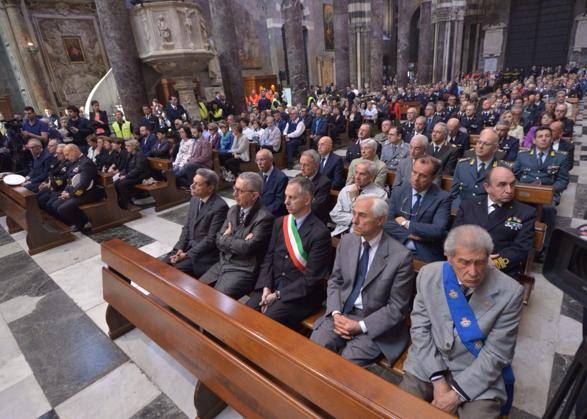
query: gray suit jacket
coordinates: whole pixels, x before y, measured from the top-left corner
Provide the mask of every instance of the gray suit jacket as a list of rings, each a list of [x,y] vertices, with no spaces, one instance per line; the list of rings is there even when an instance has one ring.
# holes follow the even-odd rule
[[[405,349],[408,343],[408,328],[406,324],[406,319],[414,289],[414,275],[412,267],[412,257],[410,251],[383,232],[382,237],[364,283],[362,291],[363,312],[365,316],[363,320],[368,331],[367,335],[379,346],[383,354],[393,363]],[[343,236],[337,248],[336,258],[331,276],[328,282],[327,293],[327,303],[325,316],[331,315],[333,311],[342,311],[345,302],[352,290],[358,263],[361,244],[361,238],[354,234],[348,234]],[[323,322],[324,316],[318,321]]]
[[[403,369],[424,381],[429,382],[432,375],[439,372],[449,372],[459,388],[470,400],[491,399],[507,400],[502,375],[502,368],[512,362],[522,307],[523,289],[516,281],[496,269],[490,267],[484,280],[472,295],[469,303],[476,316],[479,326],[487,338],[479,356],[476,360],[462,343],[454,326],[446,300],[442,278],[442,262],[436,262],[424,266],[420,271],[417,280],[417,292],[411,316],[411,345]]]
[[[408,156],[400,160],[398,164],[394,180],[392,187],[394,188],[403,184],[406,184],[410,182],[413,163],[412,159],[408,154]]]

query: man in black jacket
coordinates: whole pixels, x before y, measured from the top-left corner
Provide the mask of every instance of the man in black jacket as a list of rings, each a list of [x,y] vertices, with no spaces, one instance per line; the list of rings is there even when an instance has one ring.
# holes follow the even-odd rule
[[[130,194],[133,186],[140,183],[149,176],[149,169],[147,161],[143,153],[141,152],[139,142],[136,140],[128,140],[126,143],[126,149],[128,156],[124,169],[120,170],[118,179],[114,183],[117,193],[119,206],[123,209],[128,209]]]
[[[174,266],[178,269],[196,278],[201,276],[213,265],[218,262],[219,252],[216,246],[216,236],[226,218],[228,207],[224,199],[216,193],[219,179],[217,174],[213,170],[201,168],[197,170],[190,188],[192,197],[190,202],[187,220],[182,229],[181,235],[173,250],[163,258],[165,262]]]
[[[78,108],[72,105],[67,107],[69,113],[69,117],[66,124],[64,124],[64,129],[65,127],[73,139],[73,143],[80,149],[83,154],[87,154],[88,146],[86,141],[86,137],[95,132],[89,120],[81,116],[80,116]]]
[[[320,161],[320,155],[314,150],[305,150],[300,157],[300,166],[301,174],[299,175],[310,179],[314,185],[314,189],[312,205],[312,210],[316,216],[326,224],[330,219],[329,213],[334,205],[330,196],[331,181],[325,176],[318,172]]]
[[[319,172],[331,180],[331,189],[340,190],[345,186],[346,178],[344,171],[344,163],[343,158],[333,152],[333,140],[327,136],[323,136],[318,142],[318,152],[320,156],[320,163]]]
[[[261,311],[271,318],[295,329],[302,320],[320,309],[325,293],[322,281],[329,277],[332,249],[329,230],[313,213],[311,209],[314,188],[311,181],[303,177],[298,177],[291,180],[286,189],[286,205],[289,214],[276,220],[273,229],[270,245],[260,269],[254,292],[246,304]]]
[[[535,219],[536,215],[534,208],[514,200],[514,190],[516,179],[510,168],[497,166],[486,172],[484,185],[487,195],[476,199],[462,200],[453,227],[465,224],[476,224],[486,229],[493,239],[494,249],[490,259],[498,269],[517,279],[522,274],[528,254],[533,245]]]

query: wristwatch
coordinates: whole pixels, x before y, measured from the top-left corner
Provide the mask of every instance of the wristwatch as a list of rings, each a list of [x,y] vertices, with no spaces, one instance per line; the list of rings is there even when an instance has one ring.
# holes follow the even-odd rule
[[[278,289],[275,293],[278,301],[279,299],[280,301],[280,292]]]

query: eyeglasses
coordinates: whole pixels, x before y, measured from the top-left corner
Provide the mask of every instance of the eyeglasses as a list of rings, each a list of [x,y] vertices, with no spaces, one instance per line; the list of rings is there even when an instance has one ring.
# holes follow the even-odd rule
[[[250,192],[251,193],[255,191],[245,190],[244,190],[234,187],[233,190],[234,194],[240,195],[241,194]]]

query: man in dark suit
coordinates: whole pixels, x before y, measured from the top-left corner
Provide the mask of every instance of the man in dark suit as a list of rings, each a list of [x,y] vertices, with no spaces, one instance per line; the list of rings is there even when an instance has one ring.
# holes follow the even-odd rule
[[[442,122],[442,117],[435,113],[435,107],[433,103],[428,103],[425,108],[424,115],[426,122],[424,133],[429,139],[434,128],[438,122]]]
[[[456,166],[458,158],[459,149],[456,145],[447,143],[448,130],[445,123],[437,123],[434,127],[432,133],[432,142],[428,145],[426,153],[432,156],[440,161],[439,175],[442,174],[452,176]]]
[[[41,141],[35,138],[31,138],[27,142],[26,148],[30,151],[32,158],[30,162],[29,170],[26,176],[26,180],[23,186],[33,192],[38,193],[40,184],[46,181],[49,175],[50,168],[55,159],[53,155],[49,152],[47,148],[43,149]]]
[[[218,185],[218,176],[213,170],[200,168],[197,171],[190,189],[192,197],[190,202],[187,220],[182,229],[181,235],[173,250],[163,258],[165,262],[174,266],[178,269],[196,278],[202,276],[219,258],[219,252],[216,246],[216,236],[226,218],[228,207],[224,199],[216,193]]]
[[[200,279],[203,283],[214,284],[217,290],[235,299],[239,299],[253,290],[258,273],[258,269],[269,244],[273,226],[274,218],[264,206],[259,198],[262,192],[262,179],[257,173],[249,172],[243,172],[237,177],[234,188],[234,197],[237,203],[230,208],[224,223],[217,235],[216,244],[220,252],[219,259]]]
[[[469,149],[470,145],[469,136],[465,131],[461,131],[460,123],[458,118],[450,118],[447,123],[448,135],[448,143],[454,145],[458,147],[458,158],[462,158],[465,152]]]
[[[499,120],[495,126],[495,132],[498,134],[499,140],[498,144],[499,148],[504,154],[500,159],[510,162],[515,161],[517,157],[519,151],[520,141],[516,138],[509,136],[510,122],[506,120]]]
[[[343,158],[332,152],[333,144],[331,137],[323,136],[318,143],[318,152],[320,156],[320,161],[319,172],[331,180],[331,189],[340,190],[344,187],[346,181],[344,171],[344,165]]]
[[[288,212],[285,207],[285,190],[288,183],[288,179],[286,175],[273,165],[273,156],[270,150],[262,149],[256,155],[256,161],[260,171],[259,174],[263,180],[263,191],[260,199],[265,207],[276,217],[284,215]]]
[[[333,204],[330,193],[331,180],[324,175],[318,172],[320,161],[320,155],[314,150],[305,150],[300,157],[300,166],[301,174],[297,176],[303,176],[311,180],[314,185],[314,195],[312,203],[312,210],[315,215],[326,224],[330,219],[329,214],[334,204]]]
[[[317,109],[316,114],[313,120],[311,127],[309,127],[311,131],[311,144],[312,148],[316,148],[318,143],[319,139],[328,134],[328,116],[322,116],[322,109]]]
[[[133,186],[139,184],[145,179],[149,177],[150,171],[146,158],[139,148],[139,142],[136,140],[128,140],[125,145],[128,157],[126,161],[125,167],[120,170],[117,178],[114,183],[117,194],[119,206],[124,209],[128,209],[130,196]]]
[[[164,108],[165,115],[167,120],[172,123],[178,119],[184,121],[189,119],[187,112],[183,106],[179,102],[177,96],[170,96],[169,101]]]
[[[142,106],[143,115],[140,120],[140,125],[150,126],[149,127],[151,131],[155,131],[160,128],[159,121],[158,117],[152,113],[152,108],[147,105]]]
[[[360,147],[362,142],[370,138],[371,130],[371,126],[368,124],[362,124],[357,132],[358,138],[352,143],[348,145],[345,158],[348,163],[357,158],[361,158],[361,151]]]
[[[261,311],[271,318],[293,328],[298,327],[300,322],[320,309],[325,293],[322,281],[328,278],[330,271],[332,248],[329,231],[323,223],[312,213],[311,208],[314,187],[311,181],[303,177],[298,177],[291,180],[286,189],[287,215],[276,220],[273,230],[269,248],[261,266],[255,289],[246,305]]]
[[[556,151],[565,152],[567,153],[568,171],[572,170],[574,166],[574,159],[575,145],[569,140],[563,138],[564,128],[564,123],[560,121],[553,121],[550,126],[552,133],[552,149]]]
[[[415,127],[415,121],[418,116],[418,112],[416,108],[411,107],[407,109],[406,114],[406,121],[401,124],[401,136],[405,142],[409,142],[413,134]]]
[[[140,146],[141,150],[145,157],[152,157],[152,151],[153,147],[157,144],[157,137],[152,131],[149,125],[141,125],[139,129],[140,135]]]
[[[453,228],[465,224],[475,224],[484,228],[491,235],[494,245],[494,249],[490,260],[501,271],[515,278],[519,278],[523,271],[528,254],[533,245],[536,212],[534,208],[514,200],[514,190],[516,179],[512,169],[505,167],[496,167],[487,171],[485,178],[484,185],[487,195],[474,200],[466,200],[461,202]]]
[[[92,99],[91,104],[92,109],[89,114],[89,120],[93,127],[97,136],[110,136],[111,132],[106,111],[100,110],[100,105],[98,101]]]
[[[326,310],[324,316],[317,320],[311,339],[322,346],[339,353],[348,360],[363,366],[369,365],[383,354],[392,364],[398,358],[408,345],[409,337],[406,319],[414,289],[414,282],[411,253],[396,241],[383,232],[383,227],[388,211],[387,203],[383,199],[366,195],[357,197],[354,206],[353,226],[354,234],[344,234],[339,244],[332,274],[328,282]]]
[[[439,167],[438,161],[430,156],[426,156],[416,159],[413,166],[410,183],[394,189],[388,202],[389,206],[389,214],[384,228],[385,232],[411,250],[416,258],[428,263],[444,259],[442,244],[448,232],[450,213],[450,194],[434,184],[434,179]]]

